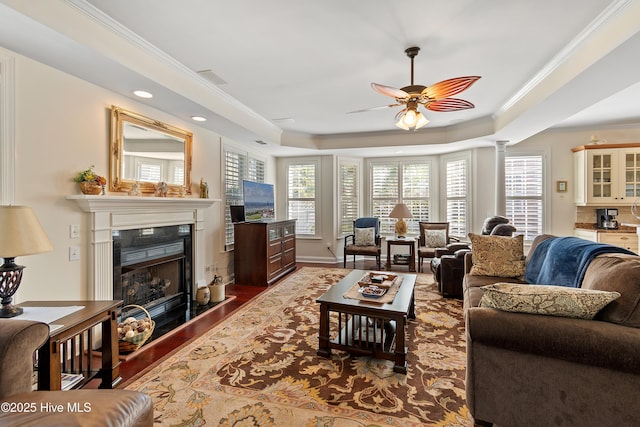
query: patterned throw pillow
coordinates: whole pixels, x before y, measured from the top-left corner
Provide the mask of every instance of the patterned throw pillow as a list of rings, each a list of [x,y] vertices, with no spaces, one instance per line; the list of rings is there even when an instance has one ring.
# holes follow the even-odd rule
[[[486,236],[469,233],[472,247],[472,258],[473,264],[469,273],[471,275],[505,277],[519,277],[524,275],[525,271],[525,262],[523,244],[523,235],[519,235],[514,237],[498,236]]]
[[[355,228],[355,246],[370,246],[375,245],[375,239],[374,235],[375,231],[375,228]]]
[[[568,288],[563,286],[518,284],[510,283],[497,283],[490,285],[483,286],[484,293],[480,302],[480,307],[489,307],[504,311],[513,312],[549,315],[585,319],[593,319],[599,311],[611,302],[620,297],[620,293],[614,292],[575,288]]]
[[[429,248],[442,248],[446,246],[446,230],[435,230],[423,229],[424,235],[425,246]]]

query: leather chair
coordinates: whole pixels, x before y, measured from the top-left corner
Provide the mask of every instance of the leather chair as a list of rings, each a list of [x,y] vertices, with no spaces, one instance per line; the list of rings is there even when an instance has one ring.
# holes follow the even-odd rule
[[[443,248],[436,248],[434,257],[431,261],[430,267],[439,290],[444,297],[462,298],[462,282],[465,274],[464,265],[464,258],[466,253],[471,251],[471,247],[465,243],[452,243]],[[517,229],[510,224],[508,218],[500,216],[493,216],[485,219],[481,232],[482,235],[491,235],[512,236]]]
[[[346,236],[344,240],[344,248],[343,267],[346,268],[347,256],[349,255],[353,255],[354,268],[355,268],[355,259],[356,255],[365,256],[376,256],[377,270],[381,270],[381,238],[379,233],[380,227],[380,219],[373,217],[363,217],[354,220],[354,233]],[[360,231],[359,230],[373,228],[373,242],[364,242],[367,243],[374,243],[372,244],[362,244],[356,236]]]
[[[149,395],[135,391],[117,389],[111,390],[32,391],[34,353],[45,341],[49,335],[49,328],[47,324],[28,320],[0,319],[0,402],[23,409],[14,411],[0,411],[0,425],[23,426],[41,426],[45,425],[68,426],[119,426],[152,427],[154,421],[152,400]],[[49,412],[41,410],[41,404],[64,408],[61,412]],[[81,410],[69,410],[68,404],[75,405]]]

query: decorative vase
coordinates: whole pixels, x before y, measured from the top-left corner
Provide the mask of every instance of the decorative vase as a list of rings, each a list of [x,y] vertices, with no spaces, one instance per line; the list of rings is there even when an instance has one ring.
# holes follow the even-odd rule
[[[222,281],[222,276],[216,275],[213,281],[208,285],[210,292],[210,300],[213,302],[219,302],[224,301],[225,297],[225,286]]]
[[[84,194],[91,195],[97,195],[101,193],[102,191],[102,186],[94,182],[84,181],[79,183],[80,185],[81,192]]]
[[[209,288],[205,286],[205,287],[198,288],[196,292],[196,300],[199,305],[206,305],[209,303],[210,299],[210,292]]]

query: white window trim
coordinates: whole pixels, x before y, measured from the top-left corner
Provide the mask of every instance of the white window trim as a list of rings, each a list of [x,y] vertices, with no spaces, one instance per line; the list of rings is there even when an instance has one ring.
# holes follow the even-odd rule
[[[460,160],[465,160],[467,164],[467,174],[466,178],[467,186],[466,198],[467,214],[466,227],[467,233],[472,231],[473,223],[473,214],[474,210],[472,193],[473,193],[474,186],[472,181],[473,173],[473,160],[471,151],[465,151],[454,153],[441,155],[440,158],[439,170],[440,174],[440,182],[443,186],[440,197],[440,203],[439,218],[447,219],[447,196],[446,187],[447,183],[446,176],[447,172],[446,165],[448,162]],[[466,238],[466,236],[457,236],[460,237]]]

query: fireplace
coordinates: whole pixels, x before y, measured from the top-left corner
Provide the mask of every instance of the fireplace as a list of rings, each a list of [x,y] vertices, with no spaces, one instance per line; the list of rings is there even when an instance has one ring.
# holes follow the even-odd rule
[[[174,225],[176,226],[154,227],[126,230],[116,230],[112,231],[113,241],[113,298],[123,300],[123,306],[135,305],[144,307],[159,326],[173,317],[188,310],[192,299],[192,225]],[[134,308],[133,313],[141,310]]]
[[[191,248],[191,268],[184,267],[191,275],[184,285],[184,297],[189,304],[191,296],[195,295],[195,285],[198,280],[206,280],[204,261],[204,233],[205,211],[220,199],[143,197],[115,196],[109,195],[103,196],[71,195],[65,198],[75,204],[89,215],[88,239],[89,243],[88,266],[88,298],[98,300],[122,299],[114,293],[114,234],[127,230],[138,229],[142,230],[170,226],[189,226],[191,230],[191,244],[184,246]],[[99,335],[95,341],[101,341]],[[156,332],[160,329],[156,324]],[[169,304],[174,304],[173,299]],[[167,328],[172,327],[168,323]]]

